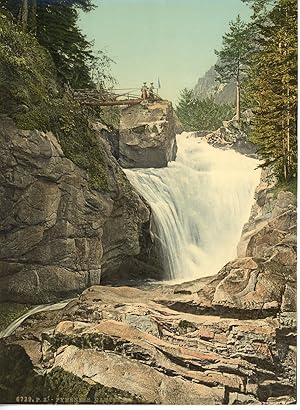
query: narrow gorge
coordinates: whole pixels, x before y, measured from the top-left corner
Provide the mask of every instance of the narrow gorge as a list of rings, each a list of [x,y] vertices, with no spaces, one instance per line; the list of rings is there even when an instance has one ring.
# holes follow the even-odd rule
[[[177,136],[178,151],[176,161],[170,162],[167,168],[130,170],[125,171],[127,176],[133,185],[145,199],[153,211],[154,223],[164,260],[166,278],[179,281],[187,281],[214,274],[224,266],[226,262],[236,257],[236,246],[239,240],[243,225],[249,217],[255,189],[259,182],[260,170],[255,169],[259,162],[229,150],[224,150],[213,148],[192,133],[184,133]]]
[[[90,188],[88,174],[67,159],[53,134],[18,130],[10,120],[2,120],[3,157],[2,226],[1,285],[2,300],[43,303],[71,297],[69,301],[34,308],[1,333],[0,364],[7,375],[0,383],[3,402],[100,403],[218,404],[295,403],[296,219],[296,197],[289,191],[274,192],[275,181],[272,171],[259,171],[257,159],[232,151],[238,137],[227,122],[224,129],[203,137],[190,133],[177,134],[177,145],[175,138],[176,127],[170,102],[125,109],[117,138],[111,139],[109,130],[100,123],[95,124],[108,170],[108,191],[101,192]],[[126,158],[128,167],[124,174],[119,165]],[[140,157],[145,158],[145,167],[141,168]]]
[[[297,108],[297,40],[298,4],[296,0],[201,0],[153,1],[105,0],[2,0],[0,10],[0,405],[38,404],[103,405],[297,405]]]

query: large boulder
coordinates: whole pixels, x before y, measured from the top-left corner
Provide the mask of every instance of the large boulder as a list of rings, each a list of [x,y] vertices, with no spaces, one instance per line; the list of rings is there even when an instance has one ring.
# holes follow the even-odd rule
[[[131,276],[143,274],[139,264],[147,265],[146,261],[131,263],[140,253],[147,254],[142,248],[151,244],[149,228],[150,224],[150,209],[132,187],[104,141],[100,137],[98,142],[105,162],[103,165],[107,180],[107,190],[96,190],[91,187],[89,174],[66,157],[54,135],[38,131],[22,131],[17,129],[11,120],[2,119],[0,129],[0,294],[2,301],[18,301],[34,303],[45,302],[77,293],[93,284],[100,284],[103,263],[105,263],[105,276],[118,275],[118,267],[130,260],[132,268]],[[146,270],[150,277],[153,268]],[[111,262],[112,270],[107,265],[107,261]]]
[[[122,110],[120,123],[119,150],[119,161],[122,167],[127,168],[139,168],[162,167],[167,166],[168,162],[175,160],[176,156],[177,148],[175,136],[176,136],[176,122],[171,102],[163,100],[152,103],[146,103],[129,107]]]
[[[245,110],[241,115],[241,119],[239,123],[235,118],[228,121],[223,121],[223,126],[212,132],[203,132],[203,135],[198,135],[201,137],[211,145],[218,148],[225,149],[232,149],[244,155],[255,158],[256,156],[256,148],[254,144],[249,141],[248,136],[251,130],[251,124],[253,113],[249,110]]]

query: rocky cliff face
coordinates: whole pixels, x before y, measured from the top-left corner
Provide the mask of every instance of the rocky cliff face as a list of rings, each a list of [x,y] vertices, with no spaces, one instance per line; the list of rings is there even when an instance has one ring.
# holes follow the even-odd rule
[[[234,80],[225,85],[221,84],[216,81],[217,75],[213,65],[204,75],[204,76],[199,78],[197,83],[194,89],[195,96],[200,99],[204,99],[209,97],[213,97],[216,102],[220,104],[228,103],[230,104],[234,104],[236,100],[236,92]]]
[[[98,141],[105,155],[105,167],[108,180],[108,190],[101,192],[90,188],[88,173],[66,158],[58,142],[53,134],[36,131],[23,131],[16,129],[11,120],[1,119],[0,131],[0,276],[1,300],[36,303],[49,301],[82,291],[86,287],[99,283],[102,274],[107,278],[118,275],[119,267],[124,263],[131,267],[131,275],[136,277],[141,273],[140,262],[150,276],[153,271],[146,262],[135,260],[136,256],[145,252],[142,247],[149,247],[151,243],[149,231],[150,211],[147,205],[133,189],[102,139]]]
[[[48,395],[49,402],[65,402],[186,404],[287,404],[296,403],[296,276],[295,197],[290,193],[282,191],[276,197],[272,191],[273,177],[266,171],[257,190],[256,199],[249,222],[244,228],[239,257],[228,264],[214,276],[179,285],[153,285],[140,288],[92,286],[58,313],[44,312],[28,319],[0,348],[0,360],[11,377],[21,371],[11,362],[6,361],[9,354],[19,357],[18,363],[25,367],[22,385],[9,384],[9,379],[1,380],[8,401],[14,402],[16,395],[33,398]],[[34,369],[47,370],[47,376],[37,376]]]
[[[176,123],[172,105],[169,101],[160,101],[153,103],[146,103],[142,105],[137,105],[126,108],[122,110],[119,136],[119,161],[122,167],[127,168],[140,168],[163,167],[167,166],[168,162],[175,160],[176,156],[177,148],[175,136],[176,136]]]

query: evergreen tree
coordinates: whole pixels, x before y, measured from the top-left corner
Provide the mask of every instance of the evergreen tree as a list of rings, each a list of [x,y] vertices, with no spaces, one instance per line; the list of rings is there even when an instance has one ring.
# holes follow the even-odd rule
[[[230,31],[223,36],[223,48],[219,51],[214,51],[219,58],[219,62],[215,67],[215,69],[219,75],[218,80],[224,83],[227,83],[234,78],[236,82],[236,117],[237,121],[240,121],[240,112],[241,80],[243,73],[245,70],[247,63],[249,51],[249,40],[247,26],[241,19],[239,15],[236,20],[230,22]]]
[[[0,5],[2,9],[9,11],[14,18],[16,23],[20,24],[23,29],[35,34],[39,43],[49,51],[55,63],[58,74],[58,79],[61,84],[67,83],[74,88],[80,88],[93,87],[94,83],[91,72],[97,70],[98,81],[103,82],[109,78],[110,79],[107,68],[112,61],[103,53],[95,54],[92,49],[93,45],[80,30],[77,24],[79,8],[85,12],[91,11],[94,7],[92,0],[0,0]]]
[[[214,131],[222,125],[222,121],[226,119],[231,119],[234,113],[233,107],[227,104],[218,104],[214,101],[213,97],[202,99],[195,98],[193,91],[185,88],[185,89],[181,91],[179,102],[176,108],[176,113],[183,126],[186,131],[209,130]]]
[[[94,60],[94,56],[92,50],[92,45],[81,32],[77,25],[78,13],[76,7],[65,4],[65,2],[55,2],[45,5],[41,3],[38,7],[37,30],[37,38],[41,45],[48,49],[55,63],[58,73],[58,79],[63,83],[68,83],[74,88],[83,88],[92,86],[90,74],[90,65]]]
[[[252,18],[252,19],[256,20],[256,21],[262,17],[265,17],[270,9],[270,8],[274,7],[276,0],[242,0],[242,2],[248,4],[251,8],[253,13]]]
[[[297,164],[297,141],[296,136],[297,114],[297,0],[278,0],[273,8],[268,14],[268,24],[258,26],[260,33],[256,40],[259,46],[252,56],[252,62],[249,71],[249,78],[247,86],[251,104],[255,114],[254,131],[252,137],[252,141],[257,144],[260,157],[264,160],[263,166],[273,164],[277,175],[286,181],[295,176]]]

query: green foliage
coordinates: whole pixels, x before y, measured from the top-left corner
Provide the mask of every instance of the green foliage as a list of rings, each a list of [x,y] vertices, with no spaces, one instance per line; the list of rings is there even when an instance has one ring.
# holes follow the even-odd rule
[[[297,179],[296,177],[292,177],[287,181],[278,181],[273,190],[273,191],[275,198],[276,198],[279,192],[282,191],[287,191],[292,192],[296,197],[297,195]]]
[[[102,121],[106,124],[113,127],[113,128],[118,129],[120,124],[120,114],[121,116],[120,108],[117,106],[109,106],[105,107],[101,108],[100,116]]]
[[[0,331],[2,331],[11,323],[16,319],[21,316],[29,310],[32,306],[27,304],[11,303],[1,303],[0,306]]]
[[[73,97],[70,92],[59,93],[56,89],[55,67],[48,52],[39,45],[35,37],[19,29],[8,16],[0,13],[0,76],[1,80],[0,95],[0,112],[9,113],[14,117],[18,126],[24,129],[37,129],[45,131],[52,131],[58,138],[66,156],[79,166],[89,172],[91,186],[96,189],[106,190],[108,186],[106,156],[103,147],[89,125],[95,116],[100,116],[96,109],[83,108]],[[19,110],[20,105],[27,105],[26,110]]]
[[[266,17],[267,11],[274,6],[275,1],[277,0],[242,0],[242,2],[247,3],[251,8],[253,13],[252,18],[256,20],[261,17]]]
[[[32,364],[30,359],[21,346],[12,344],[7,345],[0,339],[0,370],[1,368],[0,377],[0,403],[14,403],[18,392],[22,387],[27,377],[32,372]]]
[[[294,179],[297,171],[297,144],[296,135],[297,113],[297,0],[241,0],[250,6],[253,12],[250,23],[246,26],[238,20],[231,24],[231,31],[223,37],[223,50],[217,53],[222,62],[217,68],[222,80],[226,81],[231,77],[238,79],[237,75],[242,71],[244,103],[254,111],[254,121],[251,141],[257,145],[258,154],[263,161],[262,167],[272,165],[280,181],[288,181]]]
[[[241,109],[240,104],[241,91],[240,89],[241,82],[247,66],[249,55],[250,46],[249,45],[249,32],[248,27],[241,19],[239,15],[235,21],[231,21],[229,26],[230,28],[229,32],[223,36],[223,46],[221,51],[215,51],[216,55],[219,57],[218,62],[215,66],[215,69],[219,76],[217,80],[223,83],[227,83],[233,79],[236,79],[236,89],[237,93],[236,106],[236,117],[239,122],[240,120],[240,113]]]
[[[297,0],[278,0],[275,5],[268,13],[268,24],[262,26],[259,19],[256,41],[257,45],[253,53],[247,86],[249,102],[255,114],[254,129],[251,139],[258,147],[258,155],[264,160],[263,167],[272,164],[279,179],[287,181],[295,177],[297,170],[297,138],[296,134],[297,118]]]
[[[84,88],[93,86],[90,70],[90,66],[94,61],[94,56],[92,50],[92,45],[81,32],[77,26],[78,14],[75,1],[71,5],[62,1],[48,2],[47,6],[44,2],[38,5],[37,12],[37,28],[36,35],[39,43],[47,49],[50,53],[56,66],[59,80],[63,83],[69,83],[72,88]]]
[[[32,373],[27,378],[20,393],[20,397],[30,397],[36,399],[38,398],[40,402],[56,404],[78,404],[82,403],[101,404],[141,404],[143,403],[139,397],[128,392],[112,387],[105,386],[98,383],[91,384],[79,377],[67,371],[60,367],[55,367],[50,372],[43,376]]]
[[[186,132],[187,131],[208,130],[212,131],[222,126],[222,121],[226,119],[230,119],[234,116],[234,111],[233,107],[227,104],[219,104],[215,103],[213,98],[207,98],[202,100],[195,98],[192,90],[184,89],[181,93],[179,102],[176,108],[176,113]]]
[[[241,19],[239,15],[236,20],[230,22],[229,27],[230,31],[223,36],[223,48],[219,51],[214,51],[219,58],[219,63],[215,67],[215,69],[219,75],[219,81],[227,83],[234,78],[236,81],[240,81],[241,75],[247,65],[247,61],[249,52],[249,42],[247,26]]]
[[[39,43],[48,50],[55,64],[58,79],[60,84],[68,84],[73,88],[85,88],[94,87],[97,82],[102,89],[105,83],[115,83],[109,71],[112,60],[104,53],[100,51],[96,53],[93,50],[93,43],[87,40],[86,36],[81,32],[78,26],[78,9],[88,13],[95,7],[90,0],[30,0],[27,5],[28,17],[25,22],[21,22],[22,10],[22,6],[23,2],[16,0],[0,0],[0,5],[3,11],[10,13],[18,27],[35,35]]]
[[[29,108],[46,100],[51,94],[55,92],[55,70],[54,65],[48,52],[42,47],[38,43],[32,35],[18,30],[9,17],[0,12],[0,108],[0,112],[8,112],[20,104],[26,104]]]
[[[62,98],[55,98],[45,103],[38,105],[33,109],[25,113],[20,113],[15,116],[16,122],[19,127],[25,129],[37,129],[45,131],[52,131],[58,138],[65,155],[80,167],[86,170],[89,174],[89,181],[93,189],[104,190],[108,189],[106,154],[103,146],[97,138],[95,133],[90,127],[89,122],[93,120],[95,113],[92,109],[82,107],[70,94],[66,93]]]
[[[72,403],[82,403],[87,402],[88,394],[91,388],[90,384],[80,379],[79,377],[68,372],[59,367],[52,370],[49,374],[46,380],[47,382],[47,386],[52,393],[54,393],[56,397],[55,396],[54,402],[59,403],[59,402]]]

